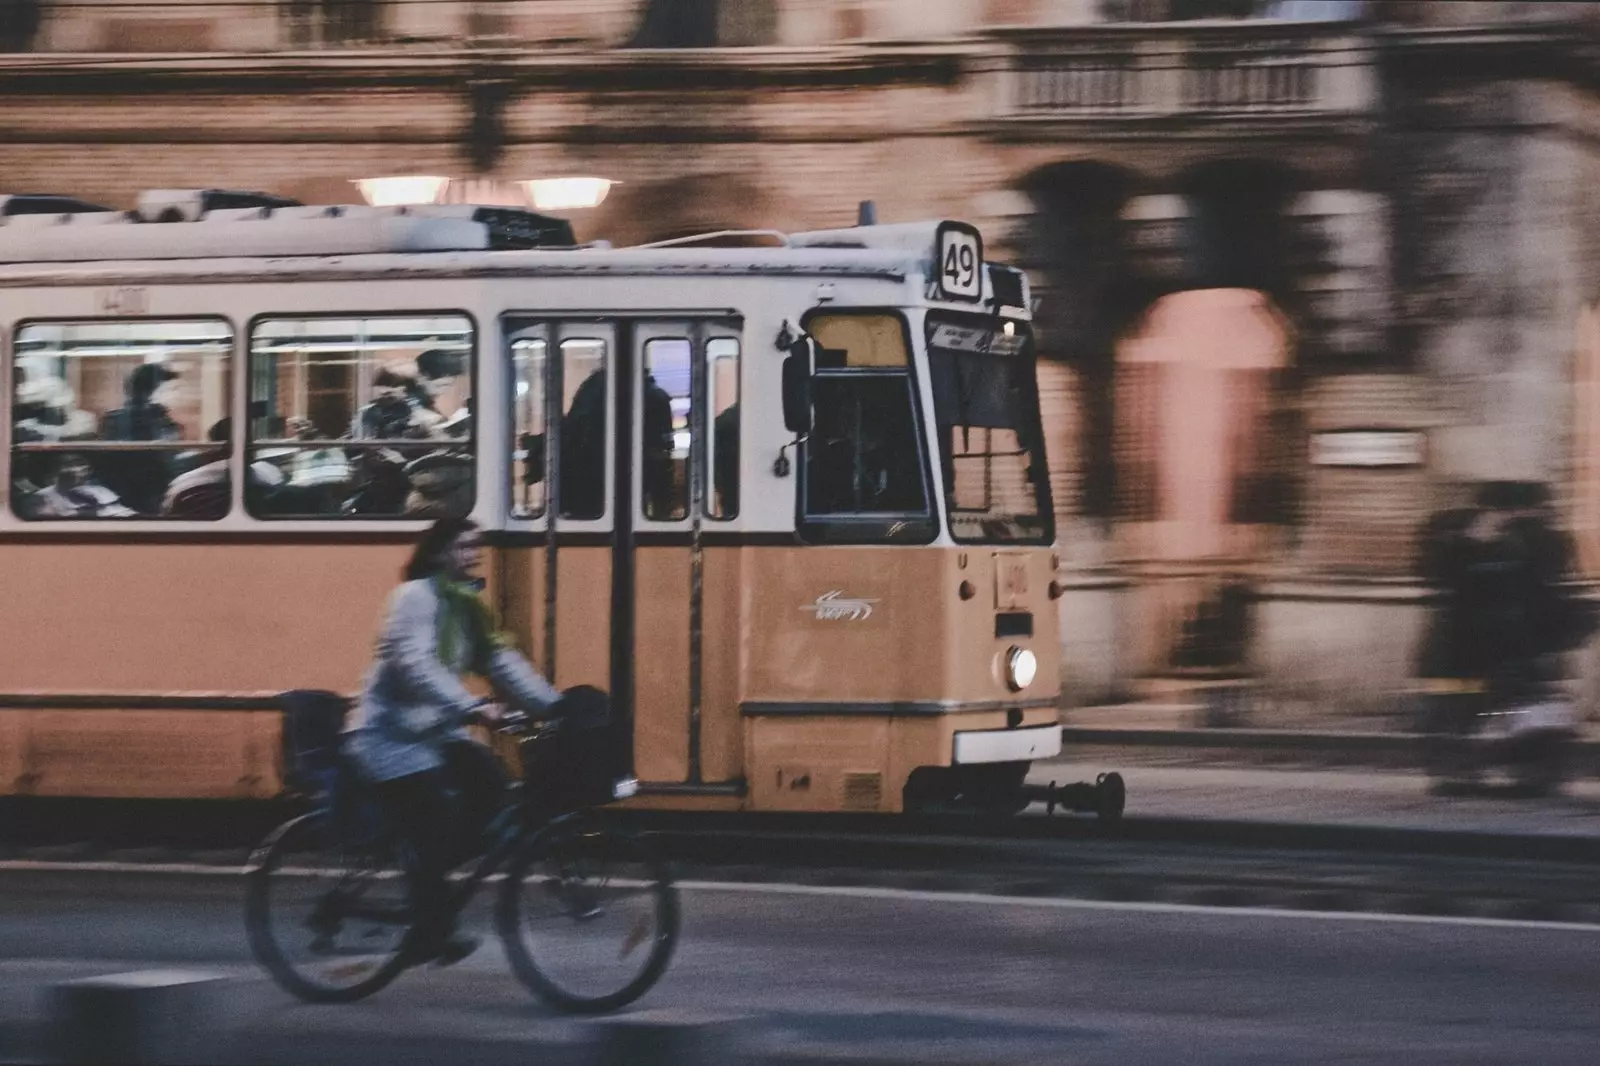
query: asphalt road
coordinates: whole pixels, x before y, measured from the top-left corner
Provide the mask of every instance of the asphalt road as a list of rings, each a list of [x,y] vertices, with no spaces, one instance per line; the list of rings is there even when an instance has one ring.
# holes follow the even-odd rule
[[[1600,927],[1234,911],[1044,899],[1003,901],[837,888],[743,890],[686,886],[683,946],[666,978],[640,1005],[753,1016],[775,1043],[934,1063],[1394,1063],[1460,1066],[1519,1061],[1584,1064],[1600,1061]],[[539,1034],[556,1042],[578,1039],[577,1023],[550,1015],[520,990],[493,940],[454,970],[417,970],[366,1003],[350,1007],[300,1006],[255,975],[243,938],[239,880],[229,877],[167,879],[146,874],[0,873],[0,1060],[24,1047],[50,982],[155,966],[193,966],[236,976],[256,1046],[315,1052],[318,1062],[361,1061],[381,1041],[462,1048],[489,1034]]]

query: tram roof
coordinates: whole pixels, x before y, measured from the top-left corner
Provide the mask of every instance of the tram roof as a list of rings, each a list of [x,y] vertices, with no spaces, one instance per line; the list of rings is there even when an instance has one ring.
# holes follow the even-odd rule
[[[706,234],[631,248],[613,249],[608,244],[575,245],[571,225],[562,219],[504,207],[464,205],[372,206],[307,206],[267,194],[213,190],[158,190],[141,194],[138,209],[122,213],[62,196],[0,196],[0,287],[57,284],[366,280],[516,276],[585,277],[626,276],[734,276],[874,278],[895,281],[934,276],[939,236],[956,222],[934,221],[785,234],[769,230]],[[979,282],[982,296],[996,295],[992,274]],[[752,238],[775,242],[775,246],[750,247]],[[1015,301],[1026,289],[1006,289]]]
[[[616,251],[606,244],[577,245],[567,221],[516,209],[467,205],[365,206],[305,206],[266,194],[203,190],[141,193],[139,208],[122,213],[60,196],[0,196],[0,264],[165,264],[162,273],[181,274],[178,262],[201,260],[211,269],[220,261],[266,260],[290,271],[307,270],[309,260],[356,262],[373,269],[415,262],[423,272],[481,266],[588,273],[618,271],[764,270],[785,262],[807,272],[825,270],[905,273],[918,267],[931,240],[934,223],[789,235],[768,231],[706,235]],[[776,239],[778,248],[729,247],[725,237]]]
[[[528,276],[566,277],[681,276],[861,277],[901,281],[921,269],[916,257],[879,251],[791,248],[675,248],[667,249],[577,249],[561,252],[538,250],[435,251],[404,253],[278,255],[258,257],[220,254],[171,259],[104,256],[85,260],[9,260],[0,252],[0,287],[46,284],[92,284],[104,282],[168,282],[223,283],[252,281],[331,280],[386,280]]]

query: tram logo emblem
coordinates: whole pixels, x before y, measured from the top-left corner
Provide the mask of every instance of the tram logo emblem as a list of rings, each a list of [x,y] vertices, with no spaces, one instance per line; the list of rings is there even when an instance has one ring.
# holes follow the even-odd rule
[[[820,595],[814,603],[802,605],[799,610],[813,612],[819,621],[863,621],[872,615],[874,606],[880,600],[845,596],[843,590],[835,589]]]

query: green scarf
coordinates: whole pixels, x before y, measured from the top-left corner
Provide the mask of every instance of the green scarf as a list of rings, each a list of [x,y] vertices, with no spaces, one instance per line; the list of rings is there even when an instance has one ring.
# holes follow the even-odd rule
[[[434,586],[440,605],[437,620],[437,643],[441,662],[452,670],[456,657],[456,643],[461,633],[465,633],[471,644],[471,653],[465,666],[468,672],[486,676],[490,661],[495,652],[509,645],[508,639],[496,630],[491,613],[473,587],[436,575],[434,579]]]

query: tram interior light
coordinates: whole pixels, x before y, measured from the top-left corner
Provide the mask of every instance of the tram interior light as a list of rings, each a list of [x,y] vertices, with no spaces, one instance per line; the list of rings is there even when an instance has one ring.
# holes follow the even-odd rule
[[[534,208],[543,211],[555,211],[593,208],[604,202],[614,181],[598,177],[566,177],[530,180],[522,183]]]
[[[379,207],[437,203],[449,184],[448,177],[417,175],[362,179],[355,181],[368,205]]]

